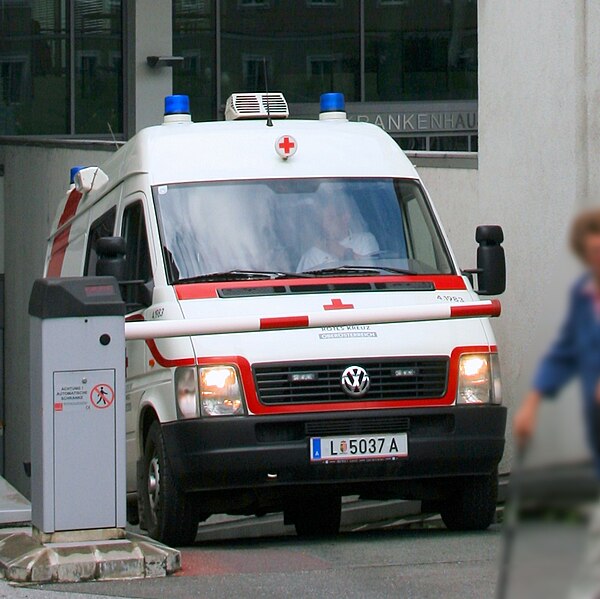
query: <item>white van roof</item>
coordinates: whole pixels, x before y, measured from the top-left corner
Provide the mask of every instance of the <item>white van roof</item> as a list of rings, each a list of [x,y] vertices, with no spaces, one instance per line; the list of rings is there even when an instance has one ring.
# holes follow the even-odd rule
[[[337,120],[291,120],[274,120],[272,126],[267,126],[265,120],[198,123],[172,123],[146,128],[136,135],[107,161],[103,168],[109,177],[111,187],[119,181],[133,174],[148,173],[151,185],[185,182],[275,178],[335,177],[378,177],[419,178],[410,161],[391,137],[375,125]],[[291,136],[296,144],[296,154],[284,161],[276,151],[276,142],[283,136]]]

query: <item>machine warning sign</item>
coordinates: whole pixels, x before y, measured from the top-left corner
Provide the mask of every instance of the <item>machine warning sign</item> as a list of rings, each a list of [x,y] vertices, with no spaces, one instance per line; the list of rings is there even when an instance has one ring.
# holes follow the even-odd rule
[[[70,381],[62,384],[55,390],[54,410],[57,412],[62,412],[65,408],[70,409],[75,408],[78,406],[85,406],[86,396],[85,384]]]
[[[92,389],[90,393],[90,400],[93,406],[98,409],[104,409],[110,407],[114,400],[114,391],[110,385],[106,384],[97,384]]]
[[[104,409],[113,406],[115,398],[115,374],[113,370],[104,369],[102,370],[58,371],[54,373],[54,379],[52,405],[54,413],[60,413],[63,420],[70,415],[81,417],[81,411],[98,417],[103,413],[108,413]]]

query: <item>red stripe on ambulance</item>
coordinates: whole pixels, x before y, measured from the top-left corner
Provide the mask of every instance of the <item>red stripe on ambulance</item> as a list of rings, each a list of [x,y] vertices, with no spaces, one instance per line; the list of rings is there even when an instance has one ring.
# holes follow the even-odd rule
[[[71,225],[66,227],[55,236],[52,244],[51,255],[47,271],[47,277],[53,278],[61,275],[71,229]],[[59,220],[57,229],[59,229],[75,216],[83,194],[73,188],[67,199],[64,210]]]

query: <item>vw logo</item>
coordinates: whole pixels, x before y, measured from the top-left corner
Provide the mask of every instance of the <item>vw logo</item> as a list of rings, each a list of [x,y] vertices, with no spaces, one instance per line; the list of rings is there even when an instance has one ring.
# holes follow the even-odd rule
[[[350,366],[344,370],[341,379],[341,385],[346,394],[351,397],[356,398],[363,397],[368,392],[371,383],[370,378],[366,370],[359,366]]]

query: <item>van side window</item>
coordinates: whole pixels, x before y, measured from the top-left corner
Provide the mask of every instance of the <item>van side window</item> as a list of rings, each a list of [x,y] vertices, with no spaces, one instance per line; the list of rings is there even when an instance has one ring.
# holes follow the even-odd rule
[[[149,249],[142,202],[137,202],[126,207],[123,213],[122,228],[122,235],[126,241],[126,248],[127,268],[125,280],[146,283],[150,281],[152,275]],[[139,303],[139,294],[135,285],[128,285],[125,290],[126,294],[125,301],[129,304]]]
[[[116,216],[116,206],[108,211],[93,222],[90,228],[88,238],[84,271],[84,276],[94,276],[96,273],[96,263],[97,261],[96,246],[98,239],[114,235],[114,231]]]
[[[409,250],[411,257],[418,256],[420,261],[429,266],[435,268],[437,265],[436,254],[431,235],[429,232],[429,224],[424,217],[423,211],[416,198],[410,198],[406,203],[406,225],[409,235]]]

